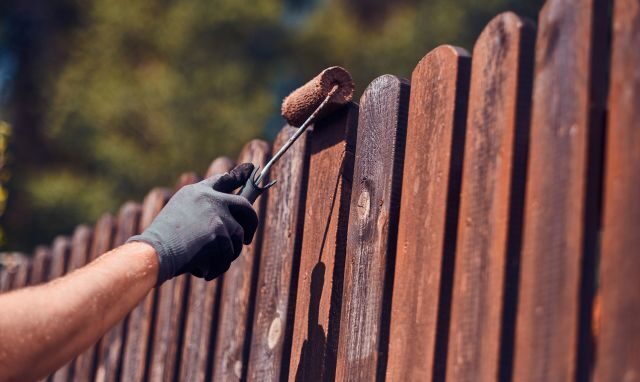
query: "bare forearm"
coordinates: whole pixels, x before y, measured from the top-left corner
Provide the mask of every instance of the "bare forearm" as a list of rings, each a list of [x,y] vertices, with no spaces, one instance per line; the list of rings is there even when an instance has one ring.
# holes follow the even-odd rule
[[[67,362],[95,342],[112,326],[125,316],[149,291],[156,283],[158,272],[158,259],[152,247],[142,243],[130,243],[111,251],[85,267],[50,283],[5,294],[0,297],[0,380],[26,381],[41,378]]]

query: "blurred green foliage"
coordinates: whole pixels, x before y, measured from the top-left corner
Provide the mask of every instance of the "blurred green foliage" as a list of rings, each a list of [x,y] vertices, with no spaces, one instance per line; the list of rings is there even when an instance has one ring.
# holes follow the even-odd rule
[[[12,153],[9,207],[3,221],[9,249],[28,249],[38,243],[50,241],[55,234],[69,232],[77,223],[94,221],[104,210],[114,212],[127,198],[141,200],[147,190],[156,185],[171,185],[181,171],[194,170],[203,173],[210,160],[219,155],[236,156],[243,144],[254,137],[271,138],[283,122],[278,116],[280,99],[326,66],[344,65],[354,76],[360,93],[374,77],[388,72],[407,78],[420,58],[438,44],[453,43],[469,49],[484,25],[500,11],[511,10],[534,19],[542,1],[490,0],[369,1],[239,0],[87,0],[9,1],[0,7],[5,38],[19,60],[13,95],[5,108],[16,131]],[[26,41],[20,33],[31,33]]]

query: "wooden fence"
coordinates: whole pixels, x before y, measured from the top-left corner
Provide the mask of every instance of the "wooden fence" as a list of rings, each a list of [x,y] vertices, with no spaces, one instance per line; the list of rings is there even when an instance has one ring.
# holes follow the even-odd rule
[[[122,322],[108,332],[100,342],[50,377],[51,381],[174,381],[287,380],[491,381],[640,380],[640,116],[640,1],[566,0],[549,0],[541,11],[537,25],[512,13],[501,13],[487,25],[470,53],[447,44],[430,51],[415,67],[410,82],[391,75],[380,76],[368,86],[360,100],[314,126],[273,169],[272,176],[280,182],[255,205],[262,220],[254,241],[223,276],[209,283],[189,276],[176,277],[150,293]],[[115,216],[105,214],[93,227],[79,226],[71,237],[58,237],[50,247],[39,247],[32,258],[7,254],[0,281],[2,291],[51,280],[86,263],[146,228],[173,192],[162,188],[152,190],[141,204],[127,202]],[[272,145],[256,139],[245,146],[237,161],[261,165],[295,130],[285,126]],[[229,170],[235,164],[230,158],[217,158],[205,176]],[[194,173],[180,178],[175,189],[200,179]]]

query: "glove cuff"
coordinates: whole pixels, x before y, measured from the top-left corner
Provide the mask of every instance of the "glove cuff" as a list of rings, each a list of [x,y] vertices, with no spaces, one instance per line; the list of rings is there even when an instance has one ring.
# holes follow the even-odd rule
[[[157,287],[166,281],[176,276],[177,269],[179,268],[175,261],[177,257],[170,248],[180,248],[181,243],[173,238],[165,239],[165,241],[157,239],[145,232],[143,234],[130,237],[126,242],[143,242],[152,246],[154,249],[158,258],[159,263],[158,276],[156,286]]]

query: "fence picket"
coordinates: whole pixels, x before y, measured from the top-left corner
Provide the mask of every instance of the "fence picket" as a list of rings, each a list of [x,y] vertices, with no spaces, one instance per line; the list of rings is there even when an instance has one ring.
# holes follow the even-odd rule
[[[375,380],[377,375],[384,377],[387,356],[391,290],[393,283],[393,273],[395,262],[397,233],[409,96],[409,82],[390,75],[384,75],[372,81],[361,97],[356,148],[349,221],[342,229],[348,230],[344,279],[336,376],[337,380]]]
[[[435,367],[440,368],[445,361],[446,347],[440,348],[446,341],[448,326],[448,308],[455,243],[462,156],[464,143],[470,58],[465,50],[451,46],[441,46],[428,53],[413,70],[410,96],[400,212],[398,227],[398,240],[392,303],[389,351],[386,377],[391,381],[421,380],[430,382]]]
[[[112,243],[115,232],[116,222],[115,218],[110,214],[104,214],[99,219],[95,225],[93,238],[87,262],[91,262],[99,256],[107,251],[112,247]],[[99,341],[77,357],[74,362],[74,376],[77,381],[90,381],[94,380],[97,357],[97,351],[100,347],[101,340]]]
[[[306,190],[306,171],[308,164],[308,132],[300,139],[273,168],[270,175],[279,182],[269,191],[263,226],[263,240],[253,325],[248,374],[248,380],[257,381],[280,381],[282,364],[289,362],[288,354],[290,350],[292,321],[292,305],[295,298],[295,289],[300,251],[303,214],[304,194]],[[296,132],[296,128],[285,126],[277,136],[273,145],[273,152],[277,150]]]
[[[608,122],[604,192],[604,207],[600,272],[600,316],[595,318],[600,324],[597,332],[596,381],[621,381],[637,379],[640,375],[640,295],[637,288],[640,271],[640,205],[638,198],[640,187],[640,120],[637,115],[640,108],[640,48],[640,4],[634,0],[615,0],[613,12],[613,35],[608,108]]]
[[[189,275],[184,274],[165,282],[157,291],[156,308],[156,319],[154,331],[149,370],[150,379],[154,381],[165,380],[170,381],[176,379],[178,371],[182,337],[182,330],[186,309],[186,301],[188,294]],[[175,187],[176,191],[187,185],[195,183],[200,180],[197,174],[190,172],[181,175]]]
[[[69,262],[71,250],[71,243],[68,237],[62,236],[57,236],[54,240],[51,246],[51,260],[47,277],[47,281],[51,281],[64,275]],[[55,373],[53,373],[47,378],[52,381]]]
[[[97,366],[95,377],[97,382],[111,382],[119,380],[119,376],[121,371],[123,354],[123,344],[126,340],[126,328],[128,316],[127,316],[108,331],[101,340]],[[118,216],[117,228],[113,240],[113,247],[115,248],[125,243],[126,240],[136,232],[140,216],[141,208],[138,203],[131,202],[127,202],[120,209]]]
[[[231,265],[222,280],[220,310],[213,363],[213,380],[220,381],[229,381],[246,379],[248,354],[251,338],[251,325],[253,318],[253,307],[260,255],[260,249],[263,225],[260,224],[251,245],[245,246],[241,254]],[[257,166],[264,167],[270,155],[270,145],[260,140],[253,140],[246,144],[238,159],[238,163],[250,162]],[[254,206],[261,222],[263,217],[265,197],[260,197]]]
[[[529,158],[528,162],[521,272],[516,331],[515,358],[513,380],[521,381],[585,380],[592,345],[590,341],[591,308],[598,234],[602,130],[605,74],[602,57],[606,57],[604,46],[607,13],[605,0],[548,0],[539,15],[539,30],[536,48]]]
[[[25,274],[24,264],[28,262],[28,260],[26,256],[18,252],[0,253],[0,292],[13,290],[15,286],[19,286],[29,275],[29,269],[28,267]]]
[[[213,349],[219,304],[221,277],[208,282],[201,278],[192,277],[190,279],[190,285],[184,334],[184,342],[181,355],[180,376],[179,380],[184,381],[204,382],[211,373],[209,367],[212,355],[209,349]],[[206,174],[206,178],[229,171],[234,167],[234,163],[230,158],[220,157],[212,162]]]
[[[23,255],[19,254],[15,254],[16,261],[15,270],[14,274],[9,287],[12,290],[19,289],[23,287],[28,285],[31,268],[32,264],[29,258]]]
[[[346,242],[346,230],[349,212],[358,109],[354,103],[343,110],[316,124],[310,137],[310,154],[303,234],[292,337],[292,344],[289,368],[281,372],[281,376],[290,380],[331,380],[330,374],[335,372],[341,301]]]
[[[44,246],[39,246],[35,249],[34,253],[30,279],[30,285],[36,285],[47,281],[51,260],[51,251],[48,247]]]
[[[145,297],[130,313],[127,325],[127,335],[123,350],[124,354],[121,378],[126,381],[143,381],[146,377],[147,353],[150,345],[151,337],[156,289],[152,289]],[[140,233],[150,224],[166,203],[170,196],[170,190],[163,188],[155,188],[149,192],[143,201],[140,220],[136,233]]]
[[[459,381],[509,379],[515,319],[515,299],[517,291],[518,259],[520,250],[530,112],[531,86],[535,32],[533,24],[508,11],[497,16],[485,27],[474,46],[465,143],[461,196],[454,273],[448,353],[447,379]]]
[[[86,264],[91,246],[92,232],[91,228],[85,225],[79,225],[75,230],[70,243],[70,255],[65,269],[65,273],[68,273]],[[72,360],[55,372],[51,378],[51,382],[63,382],[75,380],[74,373],[75,360]]]

